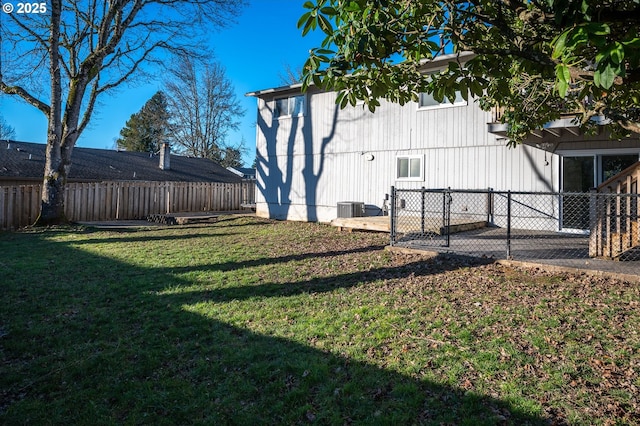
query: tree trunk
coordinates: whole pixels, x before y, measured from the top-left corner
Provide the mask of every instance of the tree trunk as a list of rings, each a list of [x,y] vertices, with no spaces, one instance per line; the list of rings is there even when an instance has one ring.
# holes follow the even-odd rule
[[[64,201],[65,189],[70,162],[70,156],[67,149],[61,149],[61,142],[58,140],[50,140],[56,137],[50,134],[48,143],[46,148],[47,152],[41,198],[41,205],[40,214],[35,223],[36,226],[44,226],[68,224],[69,221],[65,214],[65,205]]]
[[[44,226],[68,224],[69,222],[65,214],[64,198],[66,178],[59,173],[54,173],[53,176],[45,176],[42,189],[42,193],[40,214],[36,221],[35,226]]]
[[[49,42],[49,71],[51,79],[51,104],[47,112],[48,116],[48,128],[46,154],[40,213],[34,226],[45,226],[65,224],[69,222],[65,215],[64,200],[65,187],[69,168],[71,151],[75,140],[69,140],[68,135],[63,134],[62,115],[62,94],[60,68],[60,58],[59,47],[62,4],[60,0],[51,1],[51,18]],[[65,122],[70,118],[65,115]],[[72,90],[74,85],[70,84]]]

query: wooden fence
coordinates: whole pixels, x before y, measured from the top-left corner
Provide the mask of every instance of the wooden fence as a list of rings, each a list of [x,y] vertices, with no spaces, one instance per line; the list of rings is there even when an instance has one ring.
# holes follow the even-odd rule
[[[70,221],[93,221],[143,219],[152,214],[161,214],[181,212],[228,211],[239,210],[242,206],[255,202],[255,183],[247,181],[238,183],[148,182],[126,181],[117,182],[67,183],[65,194],[65,214]],[[30,225],[34,223],[39,214],[41,185],[22,185],[18,186],[0,186],[0,230],[8,230]]]

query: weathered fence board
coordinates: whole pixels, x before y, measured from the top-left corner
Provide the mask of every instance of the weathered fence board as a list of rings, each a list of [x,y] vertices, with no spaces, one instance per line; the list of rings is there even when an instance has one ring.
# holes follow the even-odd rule
[[[89,221],[142,219],[151,214],[161,214],[178,212],[227,211],[240,209],[242,204],[255,201],[255,182],[231,183],[148,182],[123,181],[119,182],[71,183],[66,185],[65,200],[65,213],[70,221]],[[22,185],[18,186],[0,186],[0,230],[9,230],[33,224],[38,216],[40,203],[41,185]]]

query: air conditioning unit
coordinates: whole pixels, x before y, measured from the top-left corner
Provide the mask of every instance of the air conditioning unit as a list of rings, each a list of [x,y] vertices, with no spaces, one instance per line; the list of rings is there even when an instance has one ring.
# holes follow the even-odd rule
[[[338,215],[336,215],[340,218],[362,217],[365,216],[365,206],[363,202],[338,202],[337,205]]]

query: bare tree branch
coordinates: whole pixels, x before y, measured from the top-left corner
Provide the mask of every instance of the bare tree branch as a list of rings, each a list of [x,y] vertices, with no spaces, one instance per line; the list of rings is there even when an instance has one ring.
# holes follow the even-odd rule
[[[203,38],[211,28],[227,25],[239,11],[245,0],[91,0],[80,2],[53,0],[47,4],[47,12],[27,17],[10,15],[9,24],[2,23],[0,31],[3,52],[8,45],[15,54],[3,60],[0,72],[0,92],[18,97],[46,114],[48,118],[47,151],[40,223],[61,223],[64,216],[63,190],[71,163],[71,153],[79,136],[89,123],[100,97],[126,83],[150,74],[150,65],[159,64],[164,55],[175,52],[189,53],[194,57],[203,56]]]

